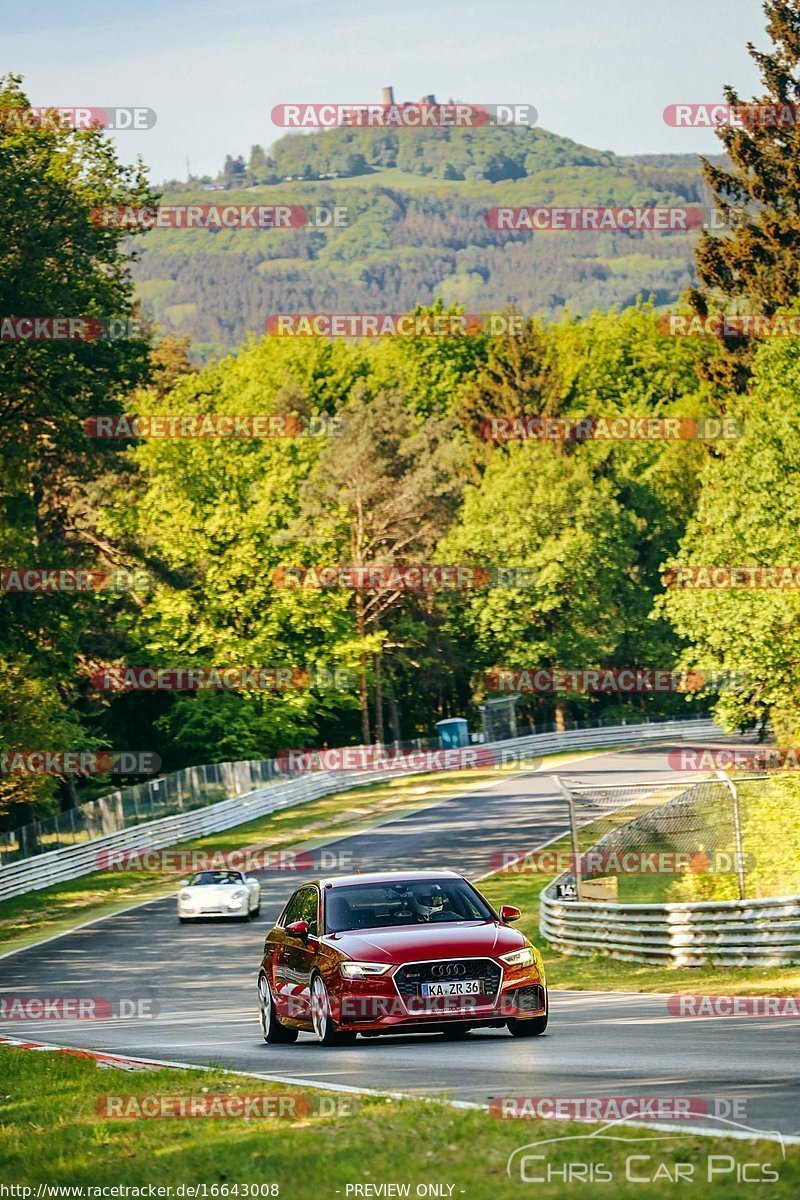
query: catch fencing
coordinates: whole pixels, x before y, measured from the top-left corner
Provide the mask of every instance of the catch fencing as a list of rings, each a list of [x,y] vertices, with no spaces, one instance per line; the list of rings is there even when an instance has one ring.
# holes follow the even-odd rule
[[[187,811],[180,811],[139,824],[107,831],[89,840],[42,852],[0,866],[0,901],[96,871],[99,852],[122,847],[130,851],[157,850],[240,825],[263,815],[339,792],[404,775],[423,774],[432,768],[410,768],[368,771],[309,772],[293,778],[273,781],[265,786],[252,786],[258,774],[259,763],[216,764],[224,785],[243,790],[230,797]],[[702,739],[721,735],[722,731],[707,718],[581,729],[534,735],[491,744],[490,750],[497,766],[527,760],[556,751],[634,745],[671,739]],[[210,768],[192,768],[198,772]]]
[[[571,832],[568,867],[543,890],[540,899],[540,932],[555,950],[577,954],[603,953],[626,961],[664,963],[676,966],[773,966],[800,963],[800,779],[761,774],[732,780],[718,771],[717,777],[679,785],[659,782],[599,788],[558,780],[569,802]]]

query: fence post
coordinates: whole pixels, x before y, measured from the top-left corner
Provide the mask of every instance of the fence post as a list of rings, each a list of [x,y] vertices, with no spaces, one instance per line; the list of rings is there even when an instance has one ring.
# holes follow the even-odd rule
[[[582,899],[582,888],[580,854],[576,819],[573,796],[559,776],[553,776],[554,780],[567,801],[569,813],[571,841],[574,866],[574,872],[576,887],[576,898],[579,903]]]
[[[741,834],[738,793],[734,783],[722,770],[717,770],[715,773],[718,780],[726,786],[731,795],[734,838],[739,894],[740,900],[746,900],[743,852]]]

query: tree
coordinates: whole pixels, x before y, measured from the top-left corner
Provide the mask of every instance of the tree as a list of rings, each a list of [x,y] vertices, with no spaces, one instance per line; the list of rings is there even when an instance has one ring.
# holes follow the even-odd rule
[[[323,450],[312,474],[303,489],[299,529],[330,556],[323,563],[337,562],[358,567],[402,565],[426,560],[451,518],[460,487],[453,465],[458,445],[453,422],[435,416],[420,424],[403,404],[402,396],[385,390],[373,394],[361,383],[339,411],[348,429],[341,445],[333,439]],[[382,692],[382,646],[386,638],[385,625],[392,611],[402,606],[405,592],[389,587],[366,590],[356,589],[352,595],[356,637],[359,645],[359,698],[363,743],[370,743],[367,661],[372,654],[375,674],[375,727],[377,739],[383,741]]]
[[[275,573],[286,560],[285,532],[298,517],[301,487],[323,447],[324,437],[228,438],[146,439],[132,448],[130,491],[120,490],[110,498],[105,517],[110,538],[132,540],[157,565],[155,586],[136,614],[119,621],[120,653],[125,644],[129,662],[179,667],[354,667],[355,657],[347,648],[353,627],[344,596],[325,593],[309,599],[275,583]],[[133,407],[140,414],[297,414],[306,417],[333,412],[363,371],[360,350],[320,339],[289,341],[267,338],[223,362],[179,376],[170,392],[162,396],[153,388],[139,390]],[[268,757],[289,745],[304,744],[332,714],[354,710],[354,693],[305,688],[264,692],[202,693],[168,698],[165,712],[154,695],[123,696],[113,702],[121,720],[135,698],[153,713],[165,745],[159,751],[169,769],[198,761],[215,761],[232,756]]]
[[[748,52],[758,67],[764,92],[749,103],[742,101],[733,86],[724,87],[726,103],[741,112],[744,127],[724,126],[716,132],[731,165],[702,161],[703,176],[730,232],[716,235],[703,230],[696,252],[697,287],[689,291],[690,305],[701,315],[744,299],[753,311],[769,314],[793,302],[800,289],[800,128],[797,118],[800,97],[800,8],[796,0],[766,0],[763,6],[773,49],[765,54],[748,43]],[[739,340],[728,342],[730,353],[712,365],[711,376],[741,392],[745,389],[753,348]]]
[[[147,205],[157,201],[141,168],[120,165],[112,141],[97,127],[74,131],[54,121],[32,121],[19,76],[0,77],[0,209],[0,312],[4,317],[99,318],[124,336],[74,340],[4,340],[0,364],[0,548],[3,564],[24,567],[103,567],[114,563],[114,552],[97,532],[100,513],[92,501],[92,482],[120,462],[119,446],[89,437],[83,423],[94,414],[120,411],[122,396],[147,376],[149,341],[125,326],[136,317],[128,239],[135,233],[97,218],[103,207]],[[106,623],[107,601],[95,595],[51,593],[4,596],[4,619],[0,639],[0,671],[6,678],[27,680],[20,692],[21,718],[15,722],[5,704],[0,715],[0,744],[17,745],[20,736],[35,737],[37,705],[41,713],[39,736],[41,748],[75,746],[81,725],[77,712],[77,677],[87,644]],[[32,781],[13,792],[15,803],[53,803],[56,792],[54,781]]]
[[[698,506],[677,552],[664,565],[673,572],[685,567],[795,566],[800,560],[800,432],[796,418],[800,371],[800,348],[793,339],[776,339],[761,346],[756,355],[743,438],[733,443],[725,458],[707,461]],[[728,729],[772,722],[780,746],[795,745],[800,731],[800,593],[796,587],[780,588],[667,588],[658,604],[687,646],[681,658],[685,668],[724,674],[725,682],[714,712]]]
[[[514,444],[507,454],[494,454],[479,485],[467,487],[461,517],[438,548],[438,558],[504,568],[526,568],[535,575],[531,586],[493,587],[453,601],[450,621],[454,629],[474,640],[479,665],[486,669],[584,669],[616,663],[615,656],[626,633],[627,616],[637,585],[635,573],[636,545],[634,517],[617,502],[610,481],[594,479],[588,462],[579,456],[565,457],[550,442]],[[556,711],[563,710],[563,701],[556,701]]]

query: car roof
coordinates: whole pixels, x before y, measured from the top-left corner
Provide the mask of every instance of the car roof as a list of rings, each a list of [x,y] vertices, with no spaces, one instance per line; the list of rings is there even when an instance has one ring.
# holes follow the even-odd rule
[[[392,883],[396,882],[432,880],[446,878],[459,879],[463,877],[450,869],[406,871],[360,873],[342,876],[336,876],[324,878],[314,881],[321,887],[325,889],[371,883]]]

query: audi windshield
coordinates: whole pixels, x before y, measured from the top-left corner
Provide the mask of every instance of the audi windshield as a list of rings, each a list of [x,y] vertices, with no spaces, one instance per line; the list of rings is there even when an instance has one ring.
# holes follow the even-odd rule
[[[325,929],[328,934],[354,930],[412,926],[420,924],[496,920],[496,916],[475,890],[465,880],[445,878],[440,880],[409,880],[392,883],[374,883],[338,887],[326,892],[325,915]]]

